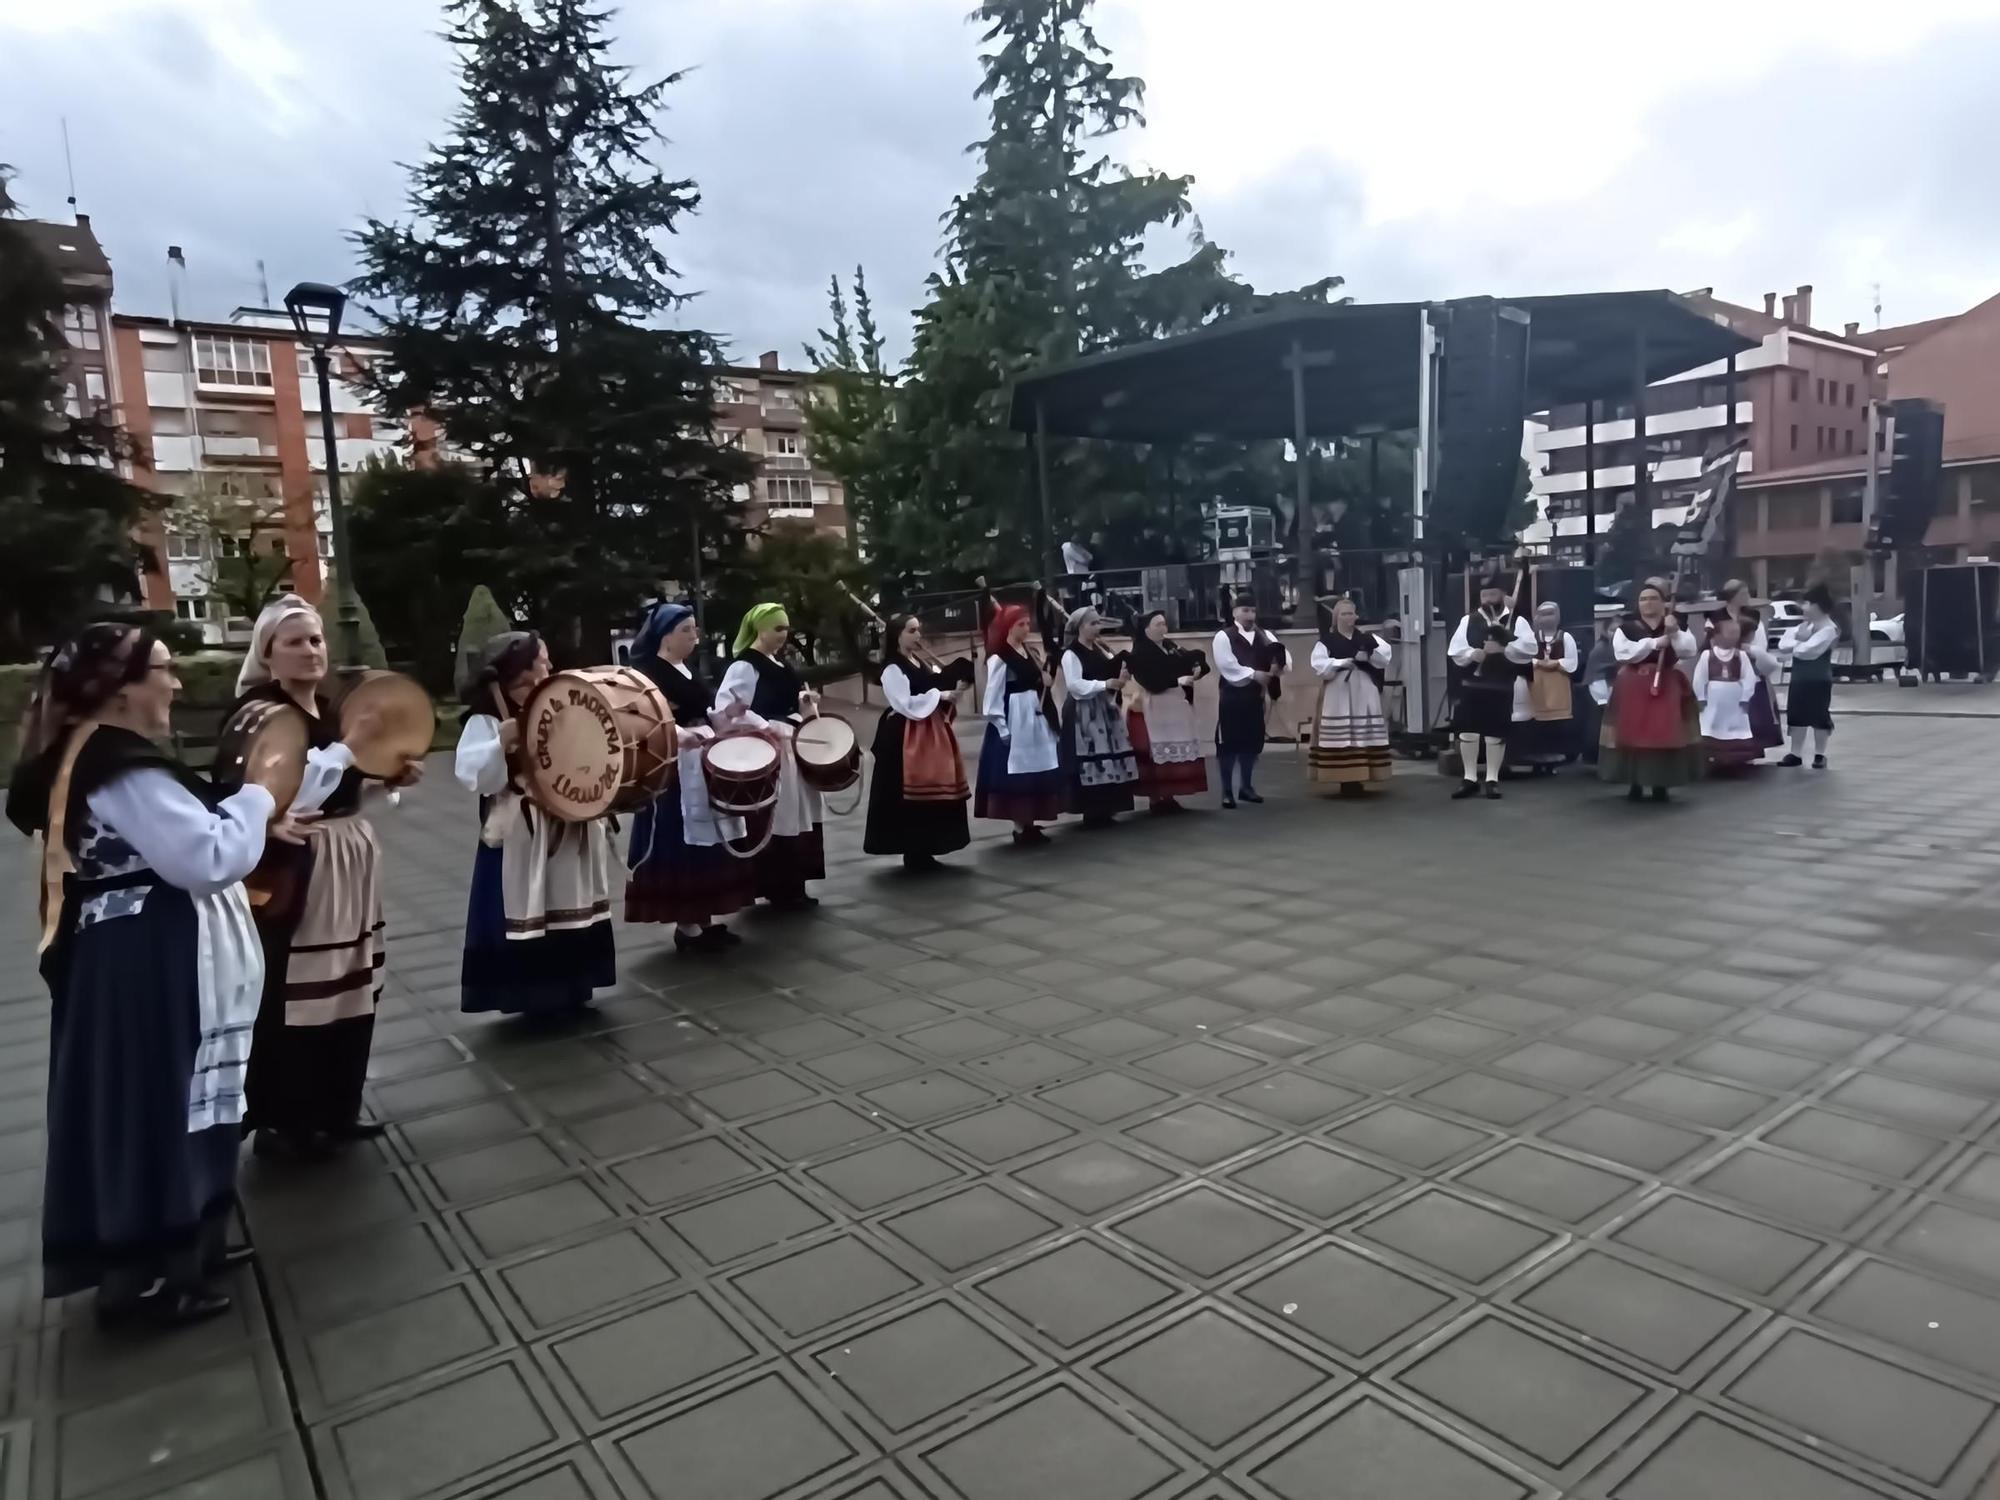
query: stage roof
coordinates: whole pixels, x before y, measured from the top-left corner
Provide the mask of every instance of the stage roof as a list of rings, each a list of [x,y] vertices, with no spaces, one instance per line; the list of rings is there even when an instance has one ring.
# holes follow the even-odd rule
[[[1033,432],[1039,402],[1051,434],[1143,443],[1206,437],[1246,440],[1290,437],[1294,427],[1292,385],[1286,360],[1296,339],[1308,353],[1331,357],[1307,369],[1307,432],[1321,438],[1410,429],[1417,421],[1419,319],[1425,303],[1388,303],[1282,309],[1228,320],[1176,337],[1128,346],[1028,374],[1014,382],[1009,425]],[[1671,291],[1659,290],[1494,299],[1531,317],[1527,411],[1631,392],[1634,329],[1645,328],[1648,379],[1659,380],[1757,346],[1756,342],[1714,322]]]

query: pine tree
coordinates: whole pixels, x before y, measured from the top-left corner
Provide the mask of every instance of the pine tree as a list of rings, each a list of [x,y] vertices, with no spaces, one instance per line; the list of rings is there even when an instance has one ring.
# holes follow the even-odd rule
[[[387,352],[370,373],[375,394],[392,417],[424,412],[440,421],[450,442],[511,486],[518,517],[529,513],[547,564],[536,595],[537,619],[568,657],[603,660],[612,620],[623,620],[660,573],[685,568],[698,535],[717,562],[732,558],[743,540],[734,487],[752,477],[749,460],[717,442],[712,419],[721,351],[706,332],[657,326],[689,300],[660,242],[700,201],[693,181],[671,179],[649,162],[667,92],[681,74],[639,86],[611,59],[606,13],[583,0],[451,0],[446,35],[461,59],[460,104],[447,139],[412,171],[408,224],[371,220],[355,237],[365,269],[355,287],[374,302]]]
[[[808,428],[814,462],[840,479],[857,546],[863,554],[872,550],[873,538],[887,527],[895,491],[892,475],[896,462],[895,384],[884,363],[885,343],[876,322],[863,268],[857,265],[853,277],[853,318],[838,276],[830,277],[829,302],[832,328],[818,330],[818,343],[806,346],[806,356],[817,375],[808,404]]]
[[[513,619],[498,604],[491,590],[483,583],[473,589],[462,617],[457,642],[454,684],[467,682],[477,669],[479,656],[486,643],[495,636],[517,628]]]
[[[66,348],[60,324],[66,300],[60,275],[13,219],[17,211],[7,187],[13,171],[0,165],[0,660],[23,660],[104,608],[105,598],[136,598],[139,568],[149,562],[134,538],[134,527],[160,503],[153,493],[125,481],[116,470],[127,440],[103,410],[71,414],[63,376]]]

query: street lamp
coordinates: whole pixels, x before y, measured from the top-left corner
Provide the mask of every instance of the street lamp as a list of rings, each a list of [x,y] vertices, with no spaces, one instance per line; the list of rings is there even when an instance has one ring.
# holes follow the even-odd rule
[[[340,486],[340,472],[331,388],[330,350],[337,336],[347,297],[337,286],[302,281],[288,292],[283,302],[302,341],[310,350],[318,381],[329,510],[332,529],[334,576],[340,666],[361,666],[359,615]]]

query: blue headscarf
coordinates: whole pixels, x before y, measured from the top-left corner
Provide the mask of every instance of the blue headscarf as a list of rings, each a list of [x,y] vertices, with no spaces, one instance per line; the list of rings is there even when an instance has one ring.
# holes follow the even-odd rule
[[[684,619],[692,615],[694,611],[687,605],[669,602],[654,607],[640,628],[630,647],[630,658],[634,663],[656,657],[661,642]]]

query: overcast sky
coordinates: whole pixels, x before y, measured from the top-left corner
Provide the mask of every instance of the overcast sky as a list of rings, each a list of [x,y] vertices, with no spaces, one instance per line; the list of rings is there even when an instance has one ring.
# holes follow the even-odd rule
[[[2000,290],[2000,213],[1992,146],[2000,131],[2000,0],[1680,0],[1668,7],[1548,0],[1528,8],[1472,0],[1369,6],[1341,0],[1102,0],[1097,24],[1119,67],[1147,78],[1149,127],[1115,148],[1134,163],[1195,175],[1195,208],[1240,275],[1267,291],[1338,273],[1361,300],[1710,285],[1738,302],[1813,282],[1816,323],[1873,322],[1899,323],[1956,311]],[[15,195],[38,218],[67,213],[61,121],[67,117],[79,200],[113,257],[121,311],[167,312],[166,246],[186,248],[190,313],[214,317],[259,297],[257,261],[277,296],[296,279],[342,279],[355,268],[344,235],[368,215],[403,211],[403,170],[444,127],[456,79],[430,0],[0,0],[0,159],[20,169]],[[701,213],[683,224],[675,254],[701,321],[745,361],[775,347],[791,365],[826,314],[826,277],[864,263],[898,353],[938,245],[938,217],[976,169],[963,150],[983,129],[967,0],[632,0],[616,22],[621,57],[643,75],[692,69],[671,97],[662,163],[701,185]]]

